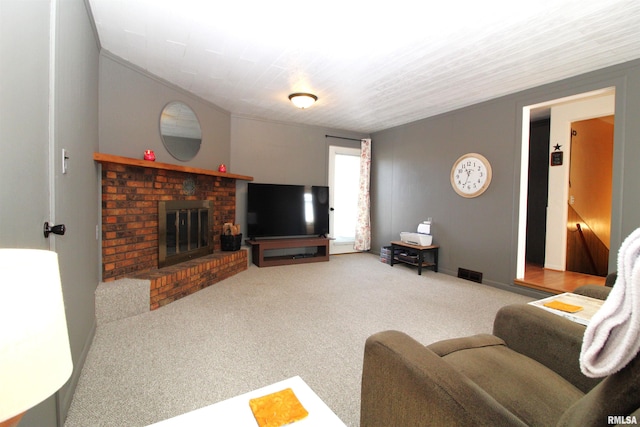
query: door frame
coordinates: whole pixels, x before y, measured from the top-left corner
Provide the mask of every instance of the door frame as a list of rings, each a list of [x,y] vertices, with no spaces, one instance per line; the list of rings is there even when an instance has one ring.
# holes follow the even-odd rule
[[[552,118],[550,137],[550,151],[557,144],[563,146],[565,151],[570,150],[570,122],[615,114],[615,86],[604,88],[535,104],[524,106],[522,110],[522,140],[520,174],[519,205],[516,266],[516,278],[523,278],[525,271],[527,207],[529,160],[529,129],[532,110],[543,108],[559,108],[565,110],[559,120]],[[565,166],[555,169],[550,167],[549,176],[549,197],[547,209],[547,228],[545,242],[545,268],[564,271],[566,267],[566,252],[567,238],[565,230],[567,221],[568,211],[566,202],[569,196],[568,184],[569,156],[565,156]],[[612,96],[611,108],[606,107],[602,109],[593,108],[582,111],[572,112],[572,107],[581,102],[605,96]]]

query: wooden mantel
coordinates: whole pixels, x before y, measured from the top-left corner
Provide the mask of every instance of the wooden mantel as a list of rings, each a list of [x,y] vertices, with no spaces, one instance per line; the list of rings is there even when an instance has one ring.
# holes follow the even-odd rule
[[[93,157],[95,161],[102,163],[112,163],[133,166],[160,169],[183,172],[187,173],[205,175],[249,181],[253,181],[254,177],[204,169],[171,164],[119,156],[101,153],[94,153]]]

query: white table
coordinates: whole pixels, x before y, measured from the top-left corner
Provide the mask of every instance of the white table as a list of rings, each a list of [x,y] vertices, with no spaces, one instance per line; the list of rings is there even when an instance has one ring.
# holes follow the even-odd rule
[[[572,293],[561,293],[563,294],[556,295],[540,300],[529,302],[530,305],[536,306],[552,313],[566,318],[577,323],[587,326],[592,317],[600,308],[604,302],[604,300],[594,298]],[[564,303],[583,307],[582,310],[574,313],[570,313],[544,306],[544,304],[553,301],[558,301]]]
[[[291,387],[303,407],[309,412],[309,416],[290,425],[294,427],[308,427],[312,426],[323,427],[336,426],[347,427],[303,380],[298,375],[285,380],[190,412],[153,424],[152,427],[183,427],[212,426],[221,427],[225,426],[234,427],[250,426],[254,427],[258,425],[249,406],[249,399],[259,397]]]

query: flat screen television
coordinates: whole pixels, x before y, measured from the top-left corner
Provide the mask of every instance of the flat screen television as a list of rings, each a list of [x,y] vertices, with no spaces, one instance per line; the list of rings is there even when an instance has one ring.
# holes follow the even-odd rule
[[[247,233],[250,239],[284,237],[327,236],[329,232],[329,188],[325,186],[314,186],[256,183],[248,183],[247,217]]]

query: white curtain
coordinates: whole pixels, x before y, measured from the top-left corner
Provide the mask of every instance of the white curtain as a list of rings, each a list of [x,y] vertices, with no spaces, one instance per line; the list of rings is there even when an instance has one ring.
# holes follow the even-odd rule
[[[358,214],[356,226],[354,249],[360,251],[367,251],[371,249],[370,205],[370,178],[371,156],[371,139],[361,139],[361,150],[360,173],[358,201]]]

